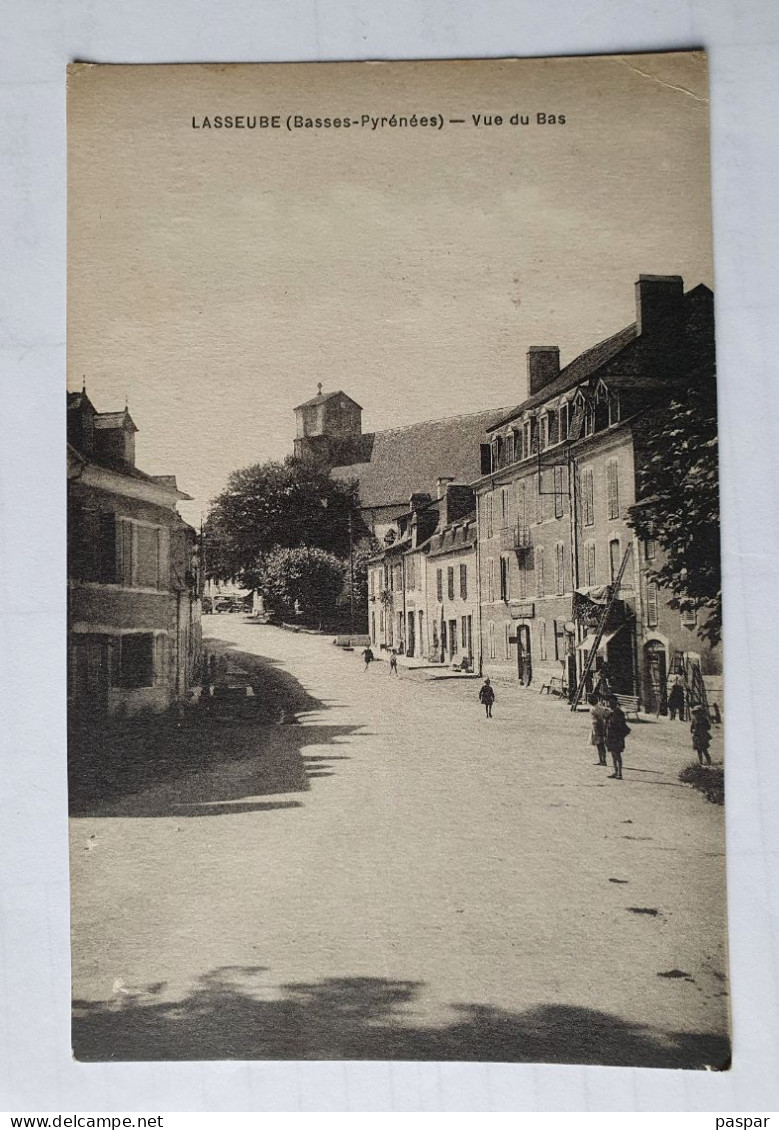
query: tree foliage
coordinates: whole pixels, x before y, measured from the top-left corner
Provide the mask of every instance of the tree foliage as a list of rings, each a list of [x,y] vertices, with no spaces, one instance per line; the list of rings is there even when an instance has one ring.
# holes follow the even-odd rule
[[[342,592],[345,565],[338,557],[319,548],[302,546],[294,548],[278,547],[269,554],[264,563],[260,590],[268,608],[287,618],[295,618],[306,624],[319,626],[328,621],[332,622],[337,602]]]
[[[639,502],[631,511],[629,522],[640,538],[654,540],[662,549],[662,560],[650,576],[671,593],[668,605],[681,612],[698,612],[700,620],[699,634],[714,644],[721,638],[721,583],[716,388],[713,375],[704,378],[644,420],[637,435],[640,458],[638,469]]]
[[[359,513],[357,486],[331,478],[325,465],[309,460],[299,460],[290,456],[282,462],[272,461],[247,467],[231,474],[226,489],[215,499],[205,524],[207,574],[218,579],[238,579],[248,588],[261,589],[265,560],[278,547],[314,546],[340,557],[348,556],[350,537],[350,517]]]

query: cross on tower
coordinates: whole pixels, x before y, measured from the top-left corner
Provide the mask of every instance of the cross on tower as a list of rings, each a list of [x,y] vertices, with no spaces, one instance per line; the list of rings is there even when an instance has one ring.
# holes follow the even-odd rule
[[[322,396],[321,395],[323,386],[321,382],[318,382],[317,387],[318,391],[318,395]]]

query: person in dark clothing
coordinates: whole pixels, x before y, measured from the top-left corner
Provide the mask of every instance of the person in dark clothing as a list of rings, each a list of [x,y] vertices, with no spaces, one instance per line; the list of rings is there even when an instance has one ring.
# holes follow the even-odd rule
[[[374,660],[374,655],[370,647],[366,647],[362,653],[365,664],[364,672],[368,670],[370,665]]]
[[[487,719],[492,717],[492,707],[495,700],[495,693],[490,683],[490,679],[486,678],[482,687],[479,692],[479,700],[485,707]]]
[[[632,732],[627,724],[626,718],[616,698],[612,697],[609,702],[609,708],[605,724],[605,743],[608,750],[611,754],[614,766],[614,773],[610,776],[614,779],[623,779],[623,766],[622,757],[625,747],[625,738]]]
[[[690,727],[692,738],[693,746],[697,753],[700,764],[712,765],[709,749],[711,737],[711,725],[703,705],[697,705],[692,710]]]
[[[681,674],[677,673],[672,675],[669,682],[668,708],[671,721],[675,720],[678,714],[679,721],[684,721],[684,708],[685,704],[683,679]]]
[[[398,670],[397,655],[394,649],[391,653],[389,663],[389,673],[392,674],[394,673],[397,678],[398,674]]]

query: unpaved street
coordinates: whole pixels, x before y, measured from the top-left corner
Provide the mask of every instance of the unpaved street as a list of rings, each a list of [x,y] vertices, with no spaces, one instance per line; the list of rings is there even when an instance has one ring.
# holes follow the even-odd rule
[[[498,686],[493,720],[483,717],[476,679],[429,679],[403,670],[395,680],[383,661],[365,673],[360,658],[321,639],[245,622],[239,615],[206,617],[207,646],[227,653],[269,697],[258,721],[217,721],[191,768],[90,806],[71,820],[76,1054],[83,1059],[103,1058],[108,1045],[119,1058],[402,1058],[574,1061],[683,1066],[721,1065],[727,1057],[726,959],[723,952],[724,812],[676,779],[692,756],[688,728],[665,720],[631,723],[623,782],[611,780],[588,745],[589,719],[531,690]]]

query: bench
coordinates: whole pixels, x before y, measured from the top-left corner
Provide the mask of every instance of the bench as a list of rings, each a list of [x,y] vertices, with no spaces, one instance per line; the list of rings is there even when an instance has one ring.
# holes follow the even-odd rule
[[[562,696],[564,692],[563,691],[562,678],[553,675],[548,682],[543,684],[540,688],[539,694],[547,693],[547,695],[552,694],[558,696]]]
[[[626,717],[630,714],[635,715],[638,721],[639,709],[639,701],[637,696],[620,694],[613,695]]]

